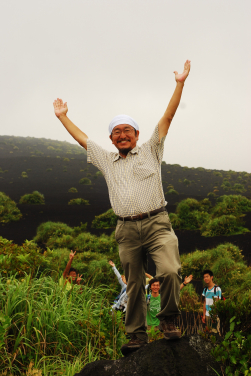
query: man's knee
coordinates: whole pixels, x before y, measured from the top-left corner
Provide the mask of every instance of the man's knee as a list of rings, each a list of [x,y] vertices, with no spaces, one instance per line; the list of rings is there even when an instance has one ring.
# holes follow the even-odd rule
[[[179,270],[175,271],[164,271],[156,277],[159,279],[161,283],[164,281],[173,281],[180,280]]]

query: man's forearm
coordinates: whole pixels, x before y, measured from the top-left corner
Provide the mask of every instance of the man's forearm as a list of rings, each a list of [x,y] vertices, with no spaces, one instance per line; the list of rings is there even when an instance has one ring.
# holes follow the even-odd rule
[[[62,123],[66,129],[71,135],[80,145],[86,149],[87,149],[87,142],[88,136],[77,127],[67,116],[68,115],[60,115],[58,118]]]
[[[175,114],[177,109],[180,102],[181,97],[184,85],[184,82],[177,82],[175,90],[166,110],[163,116],[159,122],[159,135],[160,139],[166,135],[170,126],[172,120]]]

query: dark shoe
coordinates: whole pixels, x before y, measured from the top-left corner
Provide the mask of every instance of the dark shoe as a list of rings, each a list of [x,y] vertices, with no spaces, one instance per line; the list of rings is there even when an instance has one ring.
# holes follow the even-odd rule
[[[166,317],[166,319],[160,321],[159,328],[160,331],[163,332],[164,336],[164,338],[168,340],[171,339],[179,339],[181,336],[181,331],[176,328],[175,321],[175,316],[168,316],[170,317]]]
[[[137,350],[141,347],[147,344],[147,341],[141,340],[135,335],[132,335],[131,338],[131,340],[127,343],[123,345],[122,344],[121,351],[123,355],[126,355]]]

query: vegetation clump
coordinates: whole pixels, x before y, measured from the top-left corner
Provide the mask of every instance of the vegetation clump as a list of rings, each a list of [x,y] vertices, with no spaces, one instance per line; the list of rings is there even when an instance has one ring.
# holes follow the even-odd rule
[[[209,199],[205,199],[200,202],[194,199],[189,198],[180,202],[177,206],[176,213],[170,213],[170,219],[174,228],[193,230],[200,230],[202,236],[210,236],[231,235],[244,233],[249,231],[247,228],[243,227],[243,217],[245,212],[251,211],[251,200],[250,200],[243,196],[237,195],[225,195],[218,198],[214,207],[212,208]]]
[[[22,216],[21,212],[20,211],[17,207],[15,202],[12,200],[11,200],[9,196],[2,192],[0,192],[0,222],[3,223],[8,223],[12,221],[19,221]]]
[[[78,192],[77,188],[73,187],[72,187],[67,191],[70,193],[77,193]]]
[[[76,199],[71,199],[68,203],[68,205],[90,205],[89,202],[89,200],[86,200],[82,198],[74,198]]]
[[[90,179],[86,178],[83,178],[79,180],[79,183],[82,184],[87,185],[91,185],[92,183]]]
[[[105,229],[110,228],[115,228],[117,224],[117,220],[118,218],[114,212],[113,209],[109,209],[109,210],[102,214],[98,216],[95,216],[95,218],[92,223],[92,227],[97,228],[101,228]]]
[[[120,348],[125,339],[123,323],[121,313],[110,314],[110,300],[114,292],[111,286],[90,287],[86,285],[74,285],[69,293],[65,288],[59,285],[58,281],[48,277],[42,277],[36,280],[27,275],[21,282],[14,278],[6,279],[0,279],[0,305],[2,309],[0,317],[1,323],[0,349],[1,371],[13,374],[27,374],[26,370],[33,359],[33,367],[38,373],[29,373],[38,375],[47,374],[64,374],[73,375],[90,362],[100,359],[116,359],[121,357]]]
[[[38,192],[38,191],[34,191],[30,194],[26,194],[20,197],[19,204],[28,204],[41,205],[45,204],[45,202],[44,195]]]

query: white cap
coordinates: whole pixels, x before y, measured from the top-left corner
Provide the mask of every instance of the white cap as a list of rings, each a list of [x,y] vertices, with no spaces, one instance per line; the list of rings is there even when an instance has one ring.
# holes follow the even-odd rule
[[[135,120],[129,116],[127,115],[119,115],[115,117],[114,117],[110,123],[109,126],[109,133],[111,134],[114,127],[118,125],[125,124],[127,124],[131,126],[138,131],[139,131],[139,127]]]

